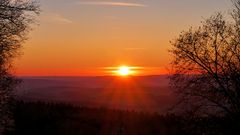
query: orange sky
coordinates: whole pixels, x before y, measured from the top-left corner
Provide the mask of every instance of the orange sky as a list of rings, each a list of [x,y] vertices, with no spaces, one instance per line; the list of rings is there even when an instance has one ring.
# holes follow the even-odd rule
[[[177,36],[179,32],[190,27],[199,25],[203,17],[207,17],[217,11],[228,11],[231,6],[230,1],[222,0],[182,0],[180,3],[179,0],[125,0],[117,1],[85,0],[40,0],[41,3],[42,13],[39,19],[38,25],[34,26],[34,30],[29,34],[29,40],[25,43],[22,51],[25,54],[16,60],[14,73],[21,76],[95,76],[110,75],[103,68],[123,65],[144,67],[144,70],[141,70],[138,75],[154,75],[167,73],[166,69],[171,59],[168,50],[170,47],[169,41]]]

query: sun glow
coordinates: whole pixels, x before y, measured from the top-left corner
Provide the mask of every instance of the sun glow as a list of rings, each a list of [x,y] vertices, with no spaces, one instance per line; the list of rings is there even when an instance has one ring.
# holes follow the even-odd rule
[[[125,66],[121,66],[121,68],[120,66],[117,72],[119,75],[123,76],[127,76],[131,74],[131,72],[130,67]]]
[[[119,76],[127,77],[128,76],[135,76],[141,74],[144,69],[143,67],[135,66],[131,66],[121,65],[123,66],[111,67],[104,67],[104,69],[106,73],[110,73],[110,75]]]

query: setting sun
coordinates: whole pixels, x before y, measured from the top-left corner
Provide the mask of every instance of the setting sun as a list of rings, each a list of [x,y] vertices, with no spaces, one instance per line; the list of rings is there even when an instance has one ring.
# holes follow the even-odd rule
[[[131,66],[121,65],[123,66],[106,67],[102,68],[104,69],[106,73],[110,73],[110,75],[119,76],[135,76],[141,74],[142,74],[143,70],[145,69],[144,67],[136,66]]]
[[[118,73],[118,74],[122,76],[126,76],[130,75],[131,69],[130,71],[130,67],[125,66],[121,66],[120,68],[119,66]]]

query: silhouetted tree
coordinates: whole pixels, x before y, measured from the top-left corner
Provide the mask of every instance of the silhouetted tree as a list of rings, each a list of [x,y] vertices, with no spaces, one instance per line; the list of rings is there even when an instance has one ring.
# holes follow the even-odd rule
[[[240,113],[240,0],[233,1],[235,7],[231,15],[232,21],[228,22],[224,19],[222,14],[218,13],[205,20],[199,28],[191,28],[187,31],[182,32],[179,37],[171,42],[173,48],[170,51],[174,58],[172,62],[173,72],[174,72],[170,83],[179,98],[179,105],[186,111],[190,112],[195,115],[204,114],[210,115],[215,114],[223,115],[228,114],[236,114]]]
[[[12,91],[18,81],[10,74],[11,63],[13,58],[17,56],[19,48],[20,48],[24,40],[26,40],[26,35],[30,29],[30,24],[34,23],[34,15],[39,14],[39,8],[37,3],[30,0],[0,0],[0,134],[2,133],[3,129],[11,123],[10,116],[9,108],[9,104],[11,100]]]

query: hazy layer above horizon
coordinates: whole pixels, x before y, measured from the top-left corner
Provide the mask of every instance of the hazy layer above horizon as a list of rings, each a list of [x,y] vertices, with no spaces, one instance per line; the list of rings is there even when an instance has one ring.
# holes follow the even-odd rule
[[[52,102],[64,102],[71,103],[84,106],[103,107],[120,109],[131,110],[158,112],[164,113],[171,103],[173,103],[174,99],[168,86],[168,78],[165,76],[150,76],[146,77],[134,77],[130,78],[108,77],[24,77],[22,85],[18,89],[17,95],[21,98],[25,100],[30,100]]]

